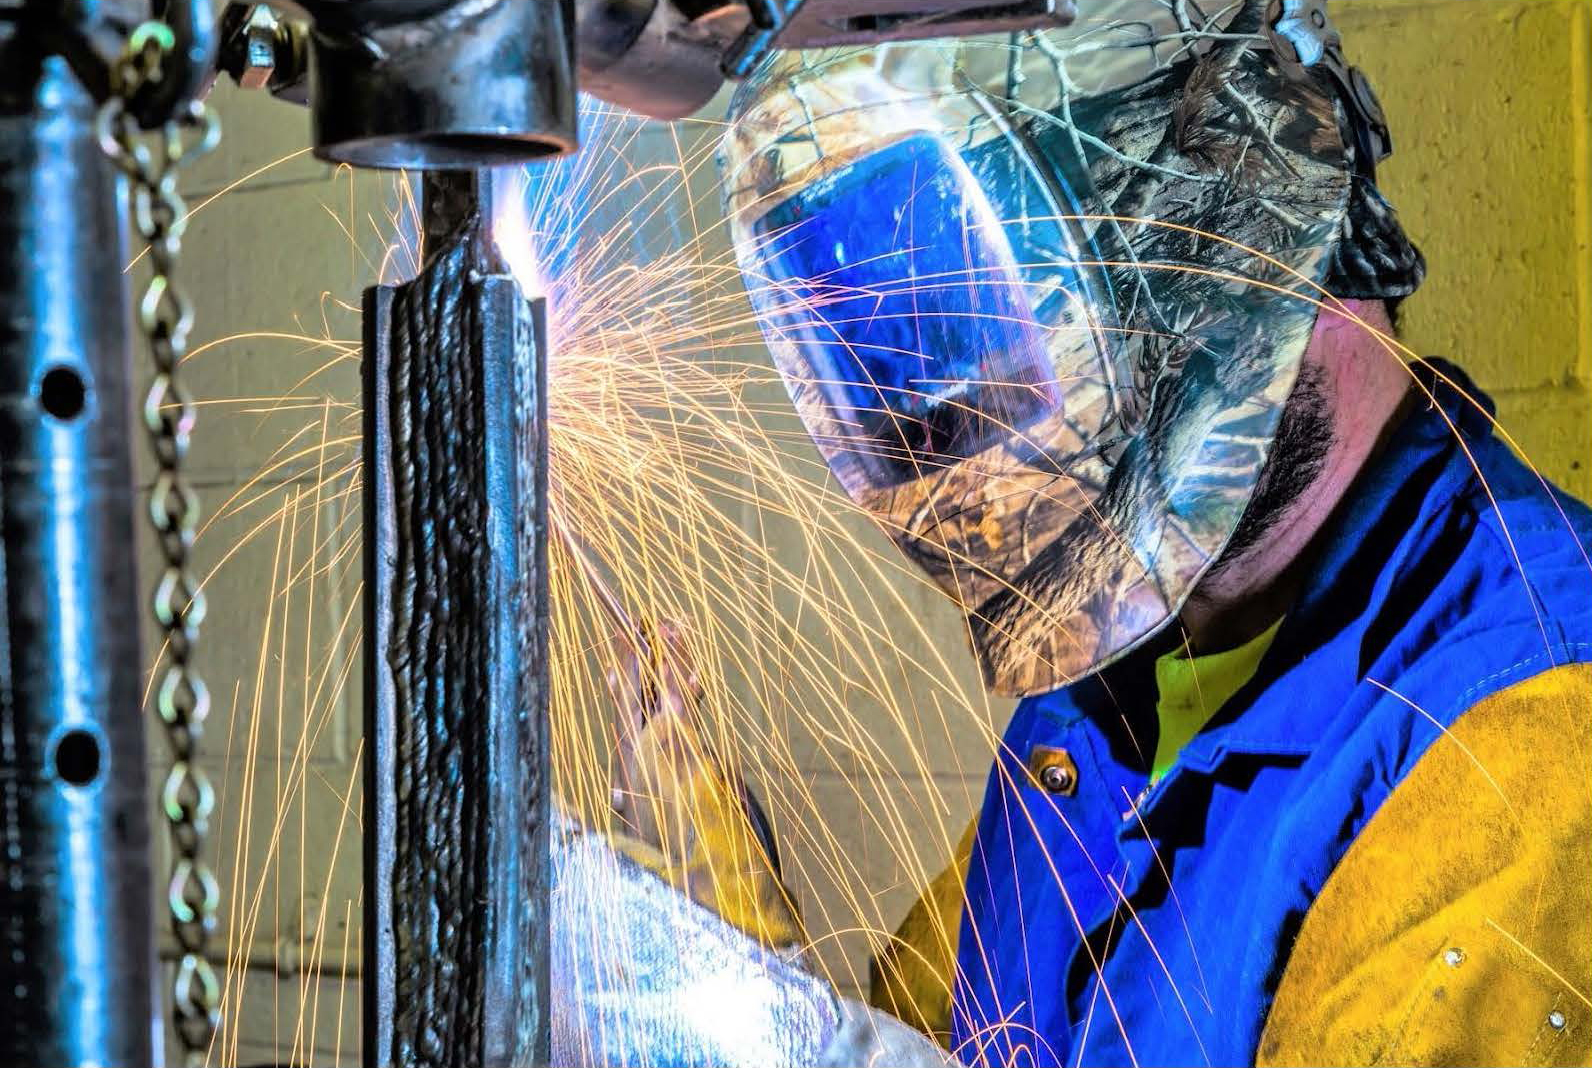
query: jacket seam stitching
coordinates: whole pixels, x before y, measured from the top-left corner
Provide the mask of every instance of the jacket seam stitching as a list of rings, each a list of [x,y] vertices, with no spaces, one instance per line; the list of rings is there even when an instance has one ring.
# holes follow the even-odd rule
[[[1552,657],[1555,650],[1571,653],[1592,649],[1592,642],[1558,643],[1478,680],[1460,694],[1455,703],[1455,707],[1460,710],[1468,710],[1472,698],[1489,685],[1507,677],[1523,668],[1539,662],[1547,658],[1553,663],[1550,669],[1569,665],[1552,662]]]

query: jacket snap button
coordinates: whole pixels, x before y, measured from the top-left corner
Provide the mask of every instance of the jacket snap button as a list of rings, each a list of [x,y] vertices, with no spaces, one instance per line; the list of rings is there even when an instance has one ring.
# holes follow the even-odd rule
[[[1076,793],[1078,782],[1078,772],[1074,760],[1065,748],[1042,746],[1034,746],[1028,755],[1027,769],[1032,782],[1040,788],[1053,795],[1070,797]]]
[[[1050,793],[1064,794],[1070,791],[1074,785],[1074,777],[1068,769],[1056,764],[1044,766],[1041,773],[1041,783]]]
[[[1547,1021],[1548,1025],[1556,1031],[1561,1030],[1566,1026],[1566,1017],[1560,1010],[1553,1010],[1548,1014]]]
[[[1444,960],[1447,965],[1451,967],[1457,967],[1464,962],[1465,956],[1463,950],[1457,947],[1451,947],[1444,952]]]

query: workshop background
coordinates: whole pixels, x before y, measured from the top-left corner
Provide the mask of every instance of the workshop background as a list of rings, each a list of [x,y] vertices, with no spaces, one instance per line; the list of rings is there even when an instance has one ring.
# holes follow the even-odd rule
[[[192,452],[210,525],[198,544],[211,604],[198,657],[216,703],[203,752],[221,795],[210,852],[224,888],[219,946],[231,945],[227,1028],[214,1062],[351,1062],[358,1043],[359,798],[358,523],[358,299],[375,277],[401,278],[405,256],[389,256],[398,202],[391,178],[332,169],[309,156],[306,113],[223,83],[213,98],[225,124],[223,147],[188,173],[183,189],[199,209],[190,229],[181,271],[191,286],[200,318],[187,377],[203,405]],[[1416,351],[1457,359],[1498,402],[1500,420],[1545,474],[1582,498],[1592,490],[1592,0],[1333,0],[1350,60],[1366,69],[1386,108],[1397,146],[1381,184],[1430,262],[1430,278],[1404,308],[1403,336]],[[916,740],[924,764],[897,788],[934,796],[936,804],[900,807],[926,821],[915,863],[869,839],[868,781],[815,748],[806,775],[823,818],[851,843],[873,910],[893,923],[911,902],[919,875],[943,862],[944,825],[962,826],[977,804],[1003,705],[985,723],[948,727],[946,737]],[[902,588],[940,648],[954,655],[966,645],[956,613],[924,587]],[[824,939],[817,952],[844,987],[864,982],[868,937],[856,933]],[[817,936],[842,923],[854,891],[813,881],[796,886]],[[638,140],[639,151],[673,159],[676,141],[662,126]],[[151,733],[152,782],[158,782],[166,745]],[[957,684],[976,686],[970,661]],[[145,545],[145,575],[155,574],[153,552]]]

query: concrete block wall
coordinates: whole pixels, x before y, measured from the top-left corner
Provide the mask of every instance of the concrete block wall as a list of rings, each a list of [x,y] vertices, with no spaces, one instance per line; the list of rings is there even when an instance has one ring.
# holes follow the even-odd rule
[[[358,293],[382,271],[394,201],[389,179],[333,170],[307,155],[307,117],[299,110],[222,85],[216,99],[228,129],[223,149],[188,175],[184,186],[195,202],[236,184],[194,218],[184,262],[200,315],[188,380],[205,405],[192,450],[208,516],[232,505],[198,543],[201,571],[216,568],[200,660],[216,703],[204,748],[221,797],[210,855],[223,876],[222,943],[234,947],[232,1018],[219,1062],[350,1061],[357,1044],[359,670],[352,628],[358,624],[358,501],[344,496],[356,447]],[[1589,188],[1589,40],[1592,0],[1332,0],[1351,59],[1368,71],[1388,111],[1398,150],[1381,175],[1385,190],[1432,264],[1428,284],[1406,304],[1402,334],[1418,352],[1448,356],[1467,366],[1498,402],[1500,421],[1546,474],[1581,496],[1592,495],[1592,198]],[[825,966],[849,989],[864,982],[869,936],[842,928],[897,919],[977,803],[1003,705],[991,706],[989,723],[943,721],[920,694],[917,726],[891,724],[870,704],[855,709],[875,746],[866,767],[809,738],[789,740],[796,777],[855,869],[847,884],[810,865],[795,878]],[[976,686],[956,612],[923,584],[904,584],[900,595],[928,632],[923,648],[964,664],[956,685]],[[795,560],[804,546],[774,530],[769,544]],[[151,734],[151,771],[158,785],[164,743]],[[787,803],[775,817],[787,826],[806,815]],[[304,964],[320,933],[318,979]],[[651,143],[662,153],[675,143],[660,133]]]
[[[1387,112],[1396,148],[1379,175],[1379,183],[1430,263],[1427,282],[1405,305],[1401,333],[1418,353],[1448,357],[1465,367],[1498,404],[1498,421],[1544,474],[1582,498],[1592,495],[1592,141],[1592,4],[1585,0],[1334,0],[1328,7],[1342,30],[1347,57],[1366,71]]]

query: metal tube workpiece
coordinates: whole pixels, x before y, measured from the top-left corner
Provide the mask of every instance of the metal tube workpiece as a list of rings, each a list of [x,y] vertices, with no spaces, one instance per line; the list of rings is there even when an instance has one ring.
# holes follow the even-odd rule
[[[0,985],[9,1016],[0,1030],[0,1064],[145,1065],[158,1060],[145,761],[137,626],[141,605],[135,576],[134,487],[130,455],[128,305],[119,178],[95,138],[93,102],[58,56],[0,71],[0,530],[0,926]]]

